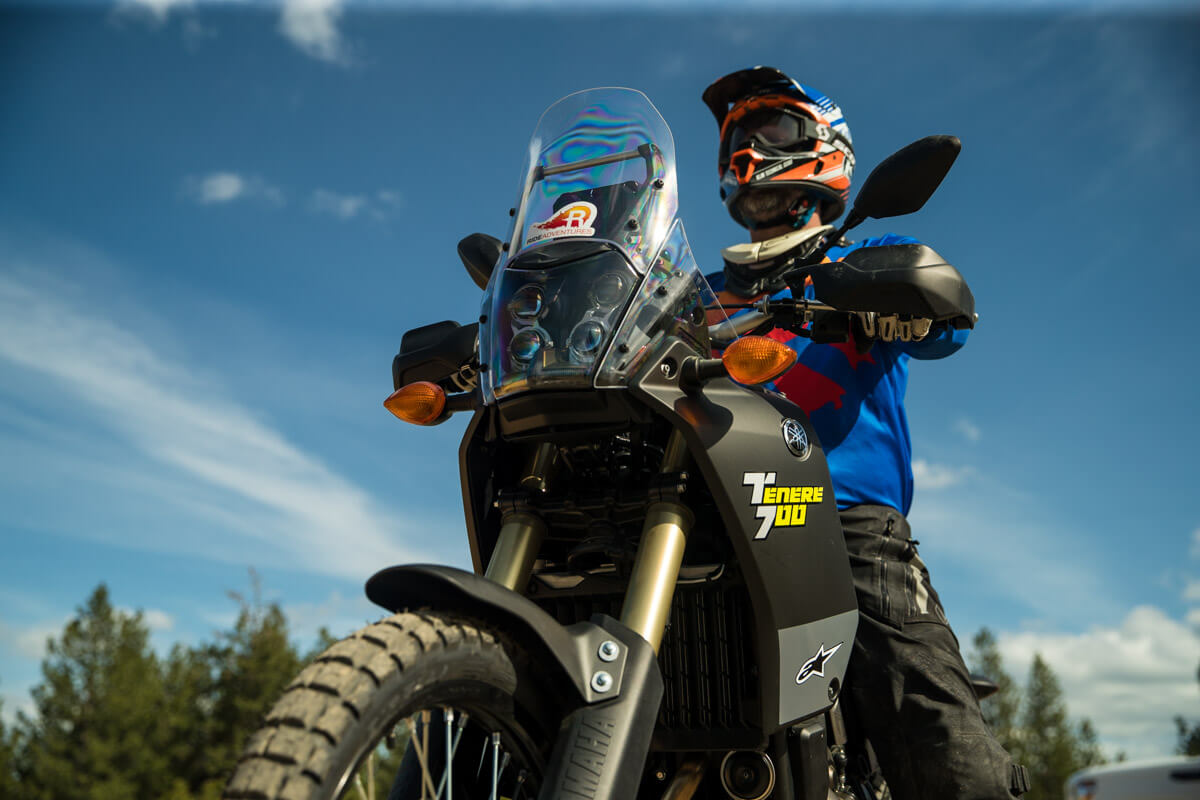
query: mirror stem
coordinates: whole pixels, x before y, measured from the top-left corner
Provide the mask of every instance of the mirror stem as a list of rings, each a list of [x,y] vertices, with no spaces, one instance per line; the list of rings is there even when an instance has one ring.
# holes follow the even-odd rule
[[[867,216],[860,213],[856,209],[852,209],[841,227],[825,237],[823,242],[808,259],[819,261],[825,254],[830,249],[850,230],[867,220]]]

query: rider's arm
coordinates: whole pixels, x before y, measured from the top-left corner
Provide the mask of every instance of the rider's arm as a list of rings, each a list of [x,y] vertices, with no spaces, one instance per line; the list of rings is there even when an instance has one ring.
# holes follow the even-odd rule
[[[916,359],[929,360],[943,358],[952,354],[958,350],[966,343],[970,329],[957,330],[944,324],[934,326],[926,337],[918,342],[905,342],[897,341],[892,344],[901,351]]]
[[[926,337],[918,342],[892,342],[891,346],[913,358],[925,360],[939,359],[951,355],[964,345],[968,337],[969,329],[957,330],[945,324],[935,324]],[[910,236],[888,233],[882,236],[871,238],[846,247],[832,248],[829,255],[835,260],[840,259],[850,252],[861,247],[903,244],[921,244],[920,240]]]

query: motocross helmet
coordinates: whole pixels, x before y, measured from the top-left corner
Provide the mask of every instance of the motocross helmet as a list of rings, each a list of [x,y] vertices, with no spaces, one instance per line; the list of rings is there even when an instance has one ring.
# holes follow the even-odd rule
[[[840,108],[822,93],[795,81],[776,68],[761,66],[732,73],[711,84],[701,96],[720,126],[719,172],[721,197],[734,220],[747,229],[769,227],[790,221],[801,225],[798,215],[811,212],[814,202],[822,203],[822,222],[829,223],[844,212],[855,161],[850,131]]]

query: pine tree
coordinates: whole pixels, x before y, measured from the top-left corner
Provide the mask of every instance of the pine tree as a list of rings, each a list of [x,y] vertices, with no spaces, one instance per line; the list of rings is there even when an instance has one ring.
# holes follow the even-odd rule
[[[1006,671],[994,636],[986,626],[973,637],[973,650],[969,659],[972,671],[989,679],[998,686],[998,691],[981,703],[982,713],[993,734],[1009,753],[1016,763],[1022,763],[1022,746],[1018,733],[1018,716],[1021,699],[1020,688]]]
[[[1092,763],[1102,762],[1091,723],[1085,720],[1078,728],[1072,728],[1068,720],[1067,709],[1057,677],[1039,654],[1035,654],[1026,690],[1021,717],[1022,757],[1031,774],[1030,800],[1038,800],[1058,797],[1067,778],[1074,772]]]
[[[32,718],[21,717],[21,725],[29,743],[28,770],[19,796],[32,798],[87,800],[119,800],[130,797],[160,797],[172,782],[163,745],[164,692],[158,662],[148,645],[148,630],[140,613],[129,614],[113,609],[106,587],[101,583],[58,638],[49,640],[47,655],[42,664],[43,682],[32,691],[36,711]]]
[[[232,631],[220,634],[219,641],[207,648],[204,655],[213,671],[210,741],[205,760],[209,775],[206,786],[222,783],[233,768],[247,737],[259,728],[263,718],[301,668],[301,659],[289,639],[287,619],[277,604],[263,605],[256,576],[252,571],[254,590],[252,602],[235,593],[230,594],[240,605],[239,616]]]
[[[19,777],[20,768],[19,761],[19,754],[21,746],[18,731],[8,729],[5,725],[3,719],[3,704],[0,700],[0,797],[18,797]]]
[[[1181,755],[1200,755],[1200,721],[1190,728],[1183,715],[1177,715],[1174,719],[1176,725],[1178,738],[1177,753]],[[1200,666],[1197,670],[1197,679],[1200,680]]]

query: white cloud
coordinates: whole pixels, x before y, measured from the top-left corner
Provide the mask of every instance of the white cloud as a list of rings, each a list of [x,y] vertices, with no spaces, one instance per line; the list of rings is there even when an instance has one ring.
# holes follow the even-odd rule
[[[277,206],[284,205],[284,194],[280,189],[255,176],[248,176],[232,171],[216,171],[203,176],[190,176],[184,180],[184,192],[202,205],[212,205],[225,204],[241,200],[256,200]]]
[[[7,645],[19,655],[32,660],[40,661],[46,655],[46,644],[49,638],[60,636],[68,619],[64,619],[53,622],[40,623],[17,629],[6,627],[0,628],[0,638],[7,640]]]
[[[969,442],[973,444],[978,442],[981,437],[981,431],[978,426],[965,417],[961,417],[954,422],[953,430],[963,436]]]
[[[1190,602],[1200,602],[1200,579],[1192,579],[1186,584],[1183,595],[1183,600]]]
[[[342,13],[342,0],[284,0],[278,30],[300,50],[313,58],[342,66],[349,66],[351,60],[346,44],[337,27],[337,23]]]
[[[973,473],[970,466],[955,467],[930,463],[922,459],[915,459],[912,464],[915,484],[917,489],[928,491],[944,489],[961,483]]]
[[[0,359],[22,369],[21,385],[28,384],[30,374],[52,381],[82,409],[89,409],[130,448],[155,465],[154,472],[173,476],[185,487],[178,497],[152,496],[216,523],[224,537],[195,541],[182,537],[159,537],[161,549],[199,553],[214,559],[241,561],[247,544],[259,542],[278,564],[308,569],[318,573],[359,578],[384,564],[421,554],[405,551],[398,541],[403,525],[362,489],[296,446],[253,411],[229,399],[220,380],[158,353],[153,342],[79,302],[64,299],[68,293],[35,277],[44,269],[0,274]]]
[[[373,193],[363,194],[347,194],[325,189],[318,189],[313,192],[310,202],[310,209],[316,213],[331,215],[343,220],[348,220],[362,215],[377,220],[383,220],[393,216],[404,207],[404,198],[399,192],[392,190],[379,190]]]
[[[143,620],[147,627],[152,631],[169,631],[173,629],[175,624],[175,620],[174,616],[162,610],[153,608],[142,610]]]
[[[366,205],[368,201],[366,195],[354,195],[342,194],[318,188],[313,194],[311,204],[313,210],[319,213],[327,213],[343,219],[349,219],[355,217]]]
[[[120,0],[117,7],[119,12],[143,17],[157,24],[163,24],[172,10],[188,7],[193,5],[194,0]]]
[[[1190,554],[1192,558],[1200,558],[1200,528],[1197,528],[1192,532]]]
[[[1052,667],[1061,682],[1071,716],[1091,718],[1109,752],[1124,751],[1132,758],[1169,754],[1174,740],[1173,716],[1179,713],[1192,718],[1200,716],[1200,694],[1197,690],[1196,666],[1200,659],[1200,638],[1182,621],[1172,619],[1157,607],[1141,606],[1133,609],[1118,625],[1093,627],[1082,633],[1012,632],[998,634],[999,646],[1009,672],[1023,682],[1036,652]]]

